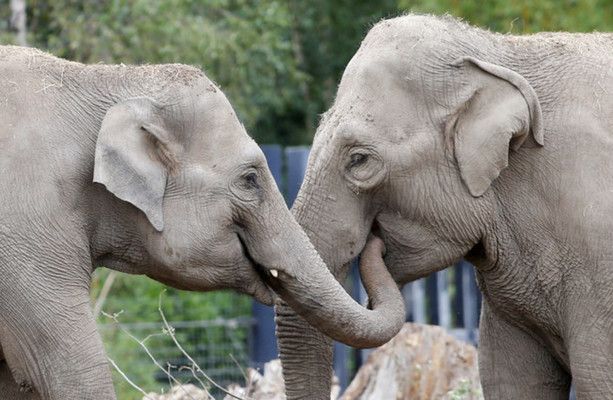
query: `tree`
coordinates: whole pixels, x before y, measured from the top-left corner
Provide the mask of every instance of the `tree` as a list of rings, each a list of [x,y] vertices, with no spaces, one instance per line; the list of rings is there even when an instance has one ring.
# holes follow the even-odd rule
[[[27,46],[26,33],[27,35],[26,26],[26,4],[25,0],[10,0],[11,16],[11,27],[17,31],[16,40],[17,44],[21,46]]]
[[[546,31],[590,32],[595,30],[608,31],[613,30],[613,2],[606,0],[520,0],[513,1],[503,0],[489,0],[485,2],[477,0],[399,0],[398,5],[401,10],[432,13],[438,14],[447,13],[463,18],[469,22],[498,32],[519,34]]]

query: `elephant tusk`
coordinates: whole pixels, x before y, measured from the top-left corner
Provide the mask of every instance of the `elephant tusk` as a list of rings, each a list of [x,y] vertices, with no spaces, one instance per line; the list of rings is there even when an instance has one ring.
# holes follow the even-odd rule
[[[275,278],[279,277],[278,276],[278,271],[275,269],[271,269],[270,272],[271,276]]]

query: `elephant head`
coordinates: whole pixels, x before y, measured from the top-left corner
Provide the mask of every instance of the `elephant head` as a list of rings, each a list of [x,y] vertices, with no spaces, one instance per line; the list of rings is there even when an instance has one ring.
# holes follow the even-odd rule
[[[385,262],[396,283],[402,284],[446,267],[471,252],[477,256],[482,249],[479,244],[490,228],[496,200],[496,186],[505,184],[498,176],[504,174],[510,151],[522,148],[522,152],[510,152],[512,156],[534,150],[543,144],[540,106],[534,90],[523,76],[499,62],[498,55],[487,51],[493,46],[479,37],[466,37],[461,45],[438,19],[426,16],[407,16],[379,23],[370,31],[344,72],[333,106],[324,114],[315,136],[304,181],[293,209],[293,213],[334,275],[343,277],[347,262],[360,253],[375,221],[387,248]],[[330,376],[330,344],[288,311],[278,317],[279,336],[293,339],[279,342],[289,398],[326,399],[328,388],[315,380]],[[481,50],[465,44],[481,40]]]
[[[400,326],[402,315],[365,309],[356,304],[335,280],[286,206],[268,168],[262,151],[247,134],[223,93],[201,74],[190,78],[186,71],[178,70],[182,78],[153,97],[129,97],[121,100],[107,110],[99,130],[95,151],[94,180],[102,198],[110,199],[111,207],[94,204],[98,214],[94,245],[97,264],[132,273],[141,273],[175,287],[191,290],[208,290],[232,288],[254,296],[262,302],[272,304],[271,287],[308,320],[333,337],[351,343],[377,344],[394,335]],[[382,294],[380,306],[400,303],[401,299]],[[395,284],[388,275],[388,284]]]

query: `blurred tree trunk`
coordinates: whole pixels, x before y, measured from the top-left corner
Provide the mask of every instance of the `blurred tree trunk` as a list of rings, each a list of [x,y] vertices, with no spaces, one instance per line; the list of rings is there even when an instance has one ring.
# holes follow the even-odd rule
[[[21,46],[27,46],[27,41],[26,36],[27,32],[26,23],[26,0],[10,0],[11,14],[11,25],[17,32],[17,44]]]
[[[306,73],[305,55],[303,49],[303,39],[300,31],[301,27],[298,19],[300,15],[297,5],[292,1],[287,4],[292,16],[291,26],[291,38],[292,48],[297,65],[300,70]],[[300,91],[302,92],[305,112],[305,129],[306,133],[309,137],[313,137],[315,128],[314,125],[315,116],[312,107],[312,101],[309,87],[306,81],[302,81],[300,85]]]

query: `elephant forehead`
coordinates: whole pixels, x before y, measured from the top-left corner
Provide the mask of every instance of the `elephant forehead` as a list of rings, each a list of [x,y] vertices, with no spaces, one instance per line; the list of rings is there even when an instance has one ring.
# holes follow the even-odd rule
[[[368,143],[379,138],[384,137],[393,142],[398,142],[421,128],[423,124],[420,115],[419,106],[404,93],[395,95],[393,90],[389,90],[389,99],[382,99],[376,98],[353,102],[349,101],[336,105],[330,114],[322,122],[315,139],[316,142],[323,142],[327,144],[334,143],[338,145],[357,143]]]
[[[236,157],[241,149],[251,146],[251,139],[238,119],[234,110],[222,92],[218,90],[214,92],[200,93],[193,101],[192,111],[185,116],[181,129],[185,132],[188,150],[192,157],[205,156],[209,158],[226,155]]]
[[[382,87],[388,87],[395,77],[399,75],[397,57],[387,52],[359,53],[351,59],[342,77],[337,94],[337,99],[346,96],[351,96],[362,95],[366,93],[377,93],[381,92]]]
[[[205,165],[210,168],[219,169],[233,169],[242,165],[246,166],[250,165],[257,166],[265,162],[265,158],[259,146],[247,135],[228,135],[221,135],[198,146],[193,147],[190,151],[192,160]]]
[[[391,66],[392,62],[377,60],[371,60],[361,63],[343,76],[334,105],[334,114],[361,116],[365,118],[369,115],[382,117],[386,116],[390,119],[407,114],[410,110],[418,105],[415,94],[416,90],[410,86],[405,71],[395,66]]]
[[[194,104],[194,121],[197,128],[204,131],[210,131],[214,133],[225,133],[220,131],[229,128],[242,128],[234,110],[224,94],[219,89],[214,92],[204,91],[196,94]]]

